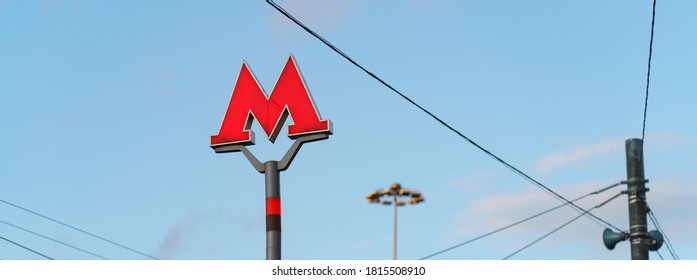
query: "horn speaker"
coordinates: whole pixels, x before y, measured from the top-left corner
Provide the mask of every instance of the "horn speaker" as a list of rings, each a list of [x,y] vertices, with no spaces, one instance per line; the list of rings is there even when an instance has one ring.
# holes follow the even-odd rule
[[[616,244],[627,239],[628,238],[628,234],[623,232],[622,233],[618,233],[614,232],[611,230],[606,228],[603,233],[603,240],[604,244],[607,249],[612,250],[615,248]]]
[[[650,239],[649,244],[649,250],[653,251],[657,251],[662,245],[664,241],[663,235],[658,231],[657,230],[653,230],[648,233]]]

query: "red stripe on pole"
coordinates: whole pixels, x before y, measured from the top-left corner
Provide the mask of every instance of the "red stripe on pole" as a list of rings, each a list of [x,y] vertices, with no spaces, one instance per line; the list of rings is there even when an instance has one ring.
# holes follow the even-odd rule
[[[266,201],[266,215],[280,215],[281,211],[280,198],[267,198]]]

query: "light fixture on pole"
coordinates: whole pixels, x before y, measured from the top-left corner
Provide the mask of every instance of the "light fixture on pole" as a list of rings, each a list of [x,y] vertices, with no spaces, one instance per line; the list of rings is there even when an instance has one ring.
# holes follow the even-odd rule
[[[380,189],[370,193],[365,196],[369,203],[376,203],[384,205],[393,205],[394,211],[393,246],[393,259],[397,260],[397,207],[406,205],[407,204],[417,204],[425,201],[420,192],[415,191],[402,188],[400,184],[396,183],[392,183],[389,189]],[[387,196],[391,196],[391,199],[382,199]],[[407,200],[400,200],[400,198],[410,198]]]

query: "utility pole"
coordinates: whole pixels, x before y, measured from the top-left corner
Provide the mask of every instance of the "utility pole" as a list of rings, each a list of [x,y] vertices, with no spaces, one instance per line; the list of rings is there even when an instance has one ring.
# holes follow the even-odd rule
[[[631,260],[649,260],[649,243],[650,239],[647,228],[646,190],[645,184],[643,156],[643,143],[641,139],[634,138],[626,140],[625,144],[626,148],[627,182],[628,205],[630,230],[629,237],[631,249]]]
[[[614,232],[609,228],[604,230],[602,237],[603,242],[608,250],[613,250],[618,242],[630,239],[631,257],[632,260],[649,260],[649,251],[656,251],[662,246],[664,239],[662,233],[656,229],[648,232],[647,225],[647,216],[648,208],[646,202],[646,193],[648,190],[644,185],[649,181],[645,179],[643,159],[643,140],[634,138],[625,141],[626,153],[627,177],[627,181],[620,182],[627,184],[629,219],[630,230],[628,234],[626,231],[618,232]]]

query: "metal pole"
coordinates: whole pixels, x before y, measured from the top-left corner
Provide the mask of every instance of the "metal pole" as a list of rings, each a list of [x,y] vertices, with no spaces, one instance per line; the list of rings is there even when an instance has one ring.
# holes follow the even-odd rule
[[[393,240],[393,260],[397,260],[397,206],[398,208],[397,202],[398,202],[396,193],[393,193],[394,201],[393,206],[394,204],[394,221]]]
[[[266,260],[281,260],[281,211],[280,188],[280,172],[287,169],[297,154],[301,146],[305,143],[327,139],[332,132],[325,132],[323,133],[306,135],[298,137],[293,144],[280,161],[268,161],[262,164],[244,145],[232,145],[211,146],[216,153],[242,152],[256,170],[261,173],[265,173],[266,217]]]
[[[281,233],[280,180],[279,181],[280,171],[278,168],[278,161],[268,161],[264,163],[266,203],[266,260],[281,260]]]
[[[649,238],[647,233],[646,206],[645,208],[646,194],[643,158],[643,147],[641,139],[629,139],[625,141],[626,147],[627,181],[627,186],[630,230],[631,256],[632,260],[649,260],[648,247]]]

